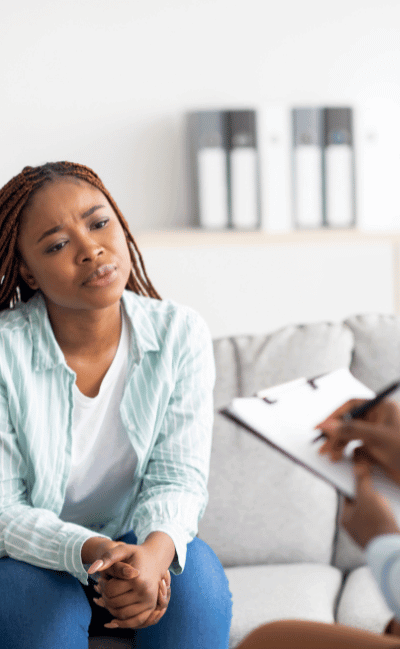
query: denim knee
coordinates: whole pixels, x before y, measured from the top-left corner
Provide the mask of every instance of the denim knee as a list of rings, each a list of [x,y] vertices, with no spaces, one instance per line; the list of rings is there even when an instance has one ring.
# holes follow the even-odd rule
[[[207,607],[211,607],[214,612],[226,619],[231,620],[232,614],[232,597],[229,588],[229,584],[223,568],[218,558],[212,549],[202,540],[196,537],[188,546],[187,558],[186,562],[185,571],[192,574],[192,582],[194,587],[203,593],[202,601]]]
[[[143,649],[223,649],[228,649],[230,628],[232,615],[232,602],[227,579],[219,559],[207,544],[196,537],[187,547],[186,565],[181,575],[171,575],[171,599],[165,615],[156,625],[143,629],[139,629],[134,632],[135,645]]]
[[[0,623],[2,639],[1,645],[2,649],[53,649],[60,646],[66,649],[88,649],[88,629],[91,617],[91,609],[83,589],[79,581],[68,573],[54,571],[42,568],[4,556],[0,561],[0,580],[2,591],[0,602]]]

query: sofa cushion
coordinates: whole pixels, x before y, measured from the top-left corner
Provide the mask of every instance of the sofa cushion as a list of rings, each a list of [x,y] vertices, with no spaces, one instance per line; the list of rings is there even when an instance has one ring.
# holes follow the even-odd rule
[[[199,536],[210,544],[225,566],[308,561],[323,563],[330,563],[334,537],[337,497],[334,489],[269,446],[217,413],[215,420],[209,484],[209,503],[204,517],[199,526]],[[217,378],[215,397],[215,406],[217,410],[238,396],[249,396],[259,389],[304,376],[311,377],[350,364],[353,342],[352,332],[345,325],[324,323],[287,327],[267,336],[242,336],[214,341]]]
[[[339,570],[331,566],[314,564],[291,564],[282,565],[239,567],[226,569],[233,600],[233,618],[230,637],[230,647],[234,649],[244,636],[260,625],[271,621],[285,619],[303,619],[330,623],[334,622],[335,603],[341,586],[342,575]]]
[[[355,316],[347,319],[344,323],[352,330],[354,337],[354,352],[350,369],[355,376],[375,391],[381,390],[386,385],[400,378],[400,317],[393,315],[368,314]],[[399,392],[390,398],[399,399]]]
[[[374,579],[370,570],[367,566],[363,566],[356,569],[351,572],[346,579],[337,610],[337,621],[342,624],[364,629],[379,633],[383,632],[389,621],[393,618],[393,614],[386,604]]]

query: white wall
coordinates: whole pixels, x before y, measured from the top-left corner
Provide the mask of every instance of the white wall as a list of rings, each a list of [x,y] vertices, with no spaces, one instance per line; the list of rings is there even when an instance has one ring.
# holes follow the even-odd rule
[[[93,166],[116,199],[134,231],[174,228],[190,224],[185,201],[185,180],[183,118],[186,111],[207,108],[255,107],[260,113],[261,154],[268,159],[268,148],[276,137],[267,117],[296,105],[352,105],[357,110],[359,193],[361,188],[359,223],[363,228],[398,228],[400,209],[398,191],[400,172],[400,1],[394,0],[251,0],[114,0],[20,0],[3,4],[1,14],[0,59],[0,186],[25,166],[63,158]],[[300,262],[308,250],[293,251],[283,264],[277,250],[272,256],[267,252],[237,251],[240,267],[231,251],[189,250],[174,253],[174,262],[184,255],[178,269],[169,265],[170,251],[144,250],[150,276],[163,295],[199,308],[210,324],[213,335],[262,332],[289,322],[342,317],[361,310],[393,311],[391,257],[382,250],[358,264],[348,255],[336,262],[331,253],[329,273],[324,266],[324,251],[317,251],[319,274],[310,273]],[[316,293],[312,304],[293,299],[294,281]],[[380,269],[383,289],[359,290],[373,281],[375,267]],[[273,287],[265,289],[264,277],[273,275]],[[238,291],[245,300],[245,308],[236,306]],[[325,295],[336,294],[334,309]],[[266,217],[280,220],[279,209]],[[261,293],[265,299],[258,309],[256,297]],[[262,190],[265,196],[269,179],[267,172]],[[366,172],[362,165],[367,158],[372,165]],[[279,136],[288,139],[288,129]]]
[[[399,302],[398,285],[394,273],[398,268],[398,247],[389,242],[370,239],[361,244],[356,241],[318,241],[302,243],[284,242],[267,245],[198,245],[153,247],[141,246],[148,274],[161,296],[191,306],[204,317],[214,338],[243,334],[266,334],[289,324],[302,324],[312,322],[339,321],[350,315],[374,312],[383,313],[394,313]]]
[[[361,137],[374,143],[380,173],[375,194],[378,211],[380,195],[392,209],[390,216],[384,208],[380,225],[392,227],[397,223],[397,178],[400,171],[400,52],[399,43],[400,3],[396,0],[301,0],[115,0],[74,0],[55,2],[51,0],[22,0],[2,5],[0,52],[1,117],[0,126],[0,186],[27,164],[36,165],[48,160],[69,159],[87,164],[98,172],[128,218],[133,230],[174,227],[188,223],[183,189],[184,181],[182,118],[185,111],[198,108],[255,106],[261,114],[268,105],[347,104],[367,110],[368,116],[363,123]]]

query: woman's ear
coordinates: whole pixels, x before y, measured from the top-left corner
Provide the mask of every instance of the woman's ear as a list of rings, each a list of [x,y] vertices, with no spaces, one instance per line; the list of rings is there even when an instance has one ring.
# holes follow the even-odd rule
[[[30,272],[27,266],[23,260],[20,260],[19,272],[22,278],[29,287],[34,290],[38,289],[39,287],[34,277]]]

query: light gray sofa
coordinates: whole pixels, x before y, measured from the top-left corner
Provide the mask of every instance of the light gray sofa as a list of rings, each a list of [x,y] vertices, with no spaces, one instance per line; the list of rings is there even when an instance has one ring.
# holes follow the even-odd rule
[[[365,563],[363,553],[338,526],[338,496],[334,489],[218,413],[233,397],[253,395],[256,390],[303,376],[310,377],[345,366],[359,379],[376,391],[400,376],[400,318],[388,315],[363,315],[352,317],[342,323],[323,323],[289,326],[267,336],[242,336],[214,340],[217,377],[215,392],[215,422],[209,486],[210,500],[199,530],[199,536],[209,543],[225,566],[233,598],[233,621],[231,635],[231,649],[256,626],[272,620],[293,618],[340,623],[381,632],[392,617]]]

